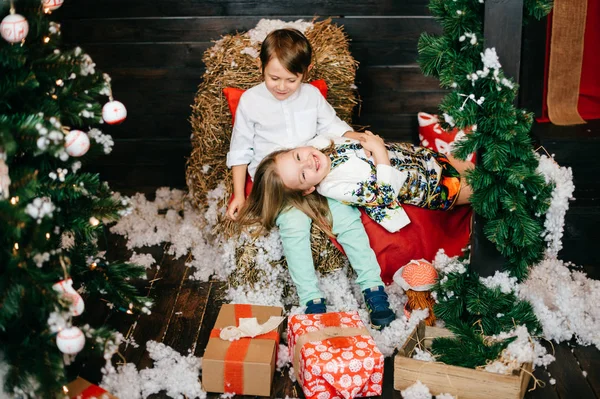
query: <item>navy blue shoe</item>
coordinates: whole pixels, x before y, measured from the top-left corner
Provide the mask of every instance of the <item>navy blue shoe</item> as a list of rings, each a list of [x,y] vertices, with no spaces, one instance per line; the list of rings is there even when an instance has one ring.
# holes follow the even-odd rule
[[[311,300],[306,303],[306,307],[305,314],[317,314],[326,313],[327,311],[326,306],[326,302],[324,298],[316,298],[318,299]]]
[[[384,286],[377,286],[363,291],[365,302],[368,309],[372,327],[377,330],[380,330],[387,326],[396,319],[395,312],[390,307],[388,296],[384,290]]]

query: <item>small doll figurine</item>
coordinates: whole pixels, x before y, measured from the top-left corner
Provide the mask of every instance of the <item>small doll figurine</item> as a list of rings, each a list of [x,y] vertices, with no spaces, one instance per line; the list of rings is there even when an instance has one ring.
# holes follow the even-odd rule
[[[438,276],[437,272],[431,263],[423,259],[419,260],[412,260],[407,264],[398,270],[393,276],[393,280],[403,288],[407,295],[408,299],[404,309],[407,318],[409,318],[412,310],[429,308],[429,314],[425,321],[426,325],[433,326],[436,319],[432,309],[435,302],[431,295],[431,289],[435,283]]]

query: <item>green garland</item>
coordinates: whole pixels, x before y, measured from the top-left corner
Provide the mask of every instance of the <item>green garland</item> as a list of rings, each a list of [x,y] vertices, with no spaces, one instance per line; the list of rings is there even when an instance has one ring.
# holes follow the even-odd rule
[[[552,188],[537,171],[538,159],[533,150],[529,134],[534,115],[513,106],[518,87],[511,79],[505,77],[494,50],[485,48],[483,37],[484,3],[472,0],[431,0],[429,7],[432,14],[443,28],[443,35],[422,34],[419,43],[419,63],[424,75],[438,77],[441,87],[451,90],[440,105],[442,124],[445,128],[472,129],[465,139],[456,144],[454,155],[463,160],[472,152],[478,151],[477,167],[466,177],[474,192],[471,198],[473,210],[485,220],[484,231],[487,238],[494,243],[508,263],[507,272],[519,282],[526,278],[530,266],[541,260],[545,247],[542,237],[544,216],[549,206]],[[440,279],[434,289],[438,302],[433,310],[455,334],[455,339],[435,339],[432,350],[444,363],[476,368],[496,358],[509,342],[489,343],[488,336],[511,330],[517,325],[526,325],[531,335],[540,332],[540,326],[529,303],[520,300],[512,293],[503,293],[497,288],[487,288],[477,274],[464,265],[453,270],[440,273]],[[526,0],[525,5],[525,17],[543,18],[552,8],[551,1]]]

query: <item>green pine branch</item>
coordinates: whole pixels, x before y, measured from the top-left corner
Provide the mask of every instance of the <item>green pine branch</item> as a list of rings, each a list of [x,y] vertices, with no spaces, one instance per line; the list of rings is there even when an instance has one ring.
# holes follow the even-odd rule
[[[466,179],[473,189],[471,203],[474,211],[484,218],[484,233],[507,260],[509,273],[521,281],[528,275],[529,267],[541,259],[545,246],[541,235],[543,231],[543,216],[549,205],[552,188],[537,171],[538,159],[534,153],[529,133],[533,120],[532,114],[514,107],[519,85],[504,76],[501,68],[497,69],[491,53],[486,53],[488,67],[484,67],[483,55],[486,49],[483,37],[483,22],[484,4],[474,0],[431,0],[429,6],[431,13],[443,28],[443,35],[422,34],[418,46],[420,68],[425,75],[438,77],[442,88],[451,89],[439,105],[441,126],[447,129],[462,129],[468,133],[465,139],[455,144],[453,154],[462,160],[477,151],[477,167],[466,175]],[[510,341],[496,342],[489,340],[489,336],[511,330],[518,325],[526,325],[531,334],[539,332],[539,324],[529,303],[518,300],[513,293],[504,293],[500,290],[487,288],[471,270],[442,274],[434,289],[437,299],[434,312],[456,336],[452,339],[447,338],[434,340],[433,351],[441,362],[472,368],[484,365],[497,357]],[[551,10],[552,4],[549,0],[525,0],[525,17],[541,18]]]

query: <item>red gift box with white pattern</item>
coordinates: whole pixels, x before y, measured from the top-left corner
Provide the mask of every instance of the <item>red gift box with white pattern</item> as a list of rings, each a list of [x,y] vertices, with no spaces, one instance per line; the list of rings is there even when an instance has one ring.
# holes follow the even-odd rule
[[[419,135],[420,145],[446,155],[451,154],[453,150],[455,142],[465,139],[466,135],[472,131],[474,127],[470,127],[463,130],[456,128],[448,131],[443,129],[439,123],[437,115],[433,115],[423,112],[418,112]],[[467,156],[466,160],[475,163],[477,154],[473,153]]]
[[[382,389],[384,358],[364,325],[357,312],[340,312],[321,314],[295,315],[288,317],[288,340],[290,355],[293,359],[296,375],[307,399],[346,399],[381,395]]]

